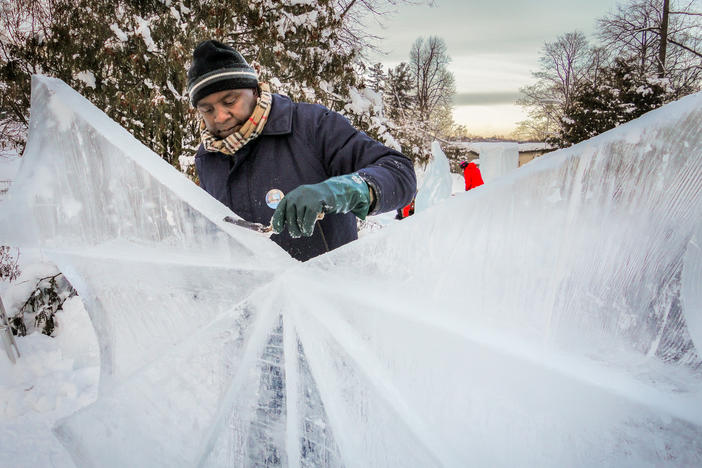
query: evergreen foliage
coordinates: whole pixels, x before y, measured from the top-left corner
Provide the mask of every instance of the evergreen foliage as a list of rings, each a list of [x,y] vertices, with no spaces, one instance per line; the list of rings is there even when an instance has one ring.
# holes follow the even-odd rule
[[[572,102],[561,119],[561,131],[548,142],[561,147],[578,143],[640,116],[649,111],[661,106],[667,100],[671,91],[666,80],[651,74],[641,75],[638,71],[635,59],[617,58],[612,66],[605,68],[602,72],[601,80],[584,82],[574,93]]]
[[[414,103],[414,97],[412,94],[412,87],[413,81],[409,65],[405,62],[401,62],[397,67],[388,70],[387,84],[385,91],[385,102],[388,116],[393,120],[406,119],[410,117]]]
[[[384,102],[385,114],[391,122],[393,134],[396,138],[403,153],[416,161],[426,160],[429,156],[429,149],[426,145],[425,137],[422,126],[417,123],[416,94],[414,90],[414,78],[407,62],[402,62],[394,68],[388,70],[384,96]]]
[[[0,103],[0,120],[27,127],[31,73],[42,73],[62,79],[131,132],[139,140],[173,165],[188,166],[199,144],[196,117],[186,95],[186,73],[194,46],[204,39],[216,39],[234,46],[260,71],[261,80],[271,83],[273,91],[289,95],[294,100],[318,102],[347,115],[352,122],[376,137],[382,137],[383,126],[364,127],[371,119],[367,116],[357,116],[349,106],[351,89],[362,84],[358,70],[362,65],[360,54],[365,42],[354,30],[354,8],[371,8],[367,2],[346,5],[332,0],[305,2],[294,0],[115,0],[28,0],[29,8],[20,7],[9,0],[2,0],[2,17],[0,28],[9,32],[0,36],[0,82],[4,90]],[[25,141],[19,136],[14,143],[21,147]]]
[[[370,67],[369,72],[370,75],[368,85],[373,91],[378,92],[383,92],[385,89],[387,77],[386,77],[382,63],[375,63]]]

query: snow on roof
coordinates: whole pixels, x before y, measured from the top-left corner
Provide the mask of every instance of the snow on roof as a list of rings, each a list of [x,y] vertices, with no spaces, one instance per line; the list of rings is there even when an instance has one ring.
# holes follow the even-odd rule
[[[479,154],[483,149],[483,151],[487,148],[495,149],[514,146],[516,144],[519,152],[526,152],[556,149],[547,143],[543,142],[527,142],[523,143],[512,141],[471,141],[465,142],[459,141],[455,141],[450,144],[464,147],[468,150]]]
[[[556,149],[551,145],[544,142],[528,142],[524,143],[519,143],[518,148],[519,152],[525,152],[536,151],[549,150]]]

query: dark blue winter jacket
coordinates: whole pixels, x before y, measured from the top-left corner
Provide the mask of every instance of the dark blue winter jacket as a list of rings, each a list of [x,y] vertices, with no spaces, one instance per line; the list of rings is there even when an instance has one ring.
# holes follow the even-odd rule
[[[373,190],[376,198],[371,214],[393,211],[408,204],[416,192],[416,178],[411,160],[400,153],[385,146],[352,127],[346,118],[320,105],[292,102],[288,97],[274,94],[269,118],[260,136],[243,147],[232,156],[217,152],[208,152],[201,144],[195,159],[201,187],[245,220],[269,225],[274,210],[265,203],[266,194],[273,189],[279,189],[285,194],[302,184],[314,184],[335,176],[358,172]],[[320,224],[329,249],[334,249],[357,238],[356,218],[352,213],[342,214],[327,214]],[[312,236],[292,239],[287,230],[271,238],[295,258],[303,261],[325,252],[325,246],[318,226]]]

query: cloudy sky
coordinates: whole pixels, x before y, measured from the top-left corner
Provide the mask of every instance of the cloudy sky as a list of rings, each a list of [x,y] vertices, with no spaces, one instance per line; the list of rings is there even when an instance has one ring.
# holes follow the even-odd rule
[[[377,44],[387,53],[381,56],[373,54],[371,59],[393,67],[402,61],[408,61],[410,47],[417,37],[439,36],[445,40],[452,62],[449,67],[455,76],[457,92],[454,116],[456,122],[467,126],[469,133],[485,136],[510,133],[516,127],[516,123],[526,117],[521,107],[514,104],[519,88],[532,82],[531,72],[538,69],[537,59],[543,44],[554,40],[560,35],[570,31],[579,30],[590,36],[594,30],[596,20],[615,8],[618,0],[501,0],[497,1],[465,0],[436,0],[433,7],[425,5],[399,5],[395,14],[382,16],[382,25],[370,24],[370,31],[384,38]]]

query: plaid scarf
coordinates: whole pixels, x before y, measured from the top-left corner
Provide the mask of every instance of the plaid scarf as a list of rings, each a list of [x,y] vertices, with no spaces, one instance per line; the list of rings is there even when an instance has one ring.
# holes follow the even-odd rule
[[[260,83],[260,95],[257,100],[257,104],[252,114],[240,129],[227,137],[223,139],[216,138],[206,127],[204,120],[200,117],[200,133],[202,142],[206,150],[216,152],[221,152],[225,154],[232,155],[247,143],[260,135],[267,121],[271,106],[272,98],[269,85],[265,83]]]

